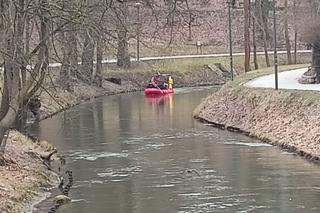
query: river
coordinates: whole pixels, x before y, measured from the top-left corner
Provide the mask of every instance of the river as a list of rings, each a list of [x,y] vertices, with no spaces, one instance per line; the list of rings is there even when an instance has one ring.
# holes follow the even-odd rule
[[[81,105],[34,125],[29,131],[40,138],[51,142],[65,155],[68,168],[72,170],[74,175],[74,186],[70,192],[73,202],[61,207],[57,212],[70,213],[175,213],[243,212],[320,212],[320,173],[319,166],[310,163],[300,157],[243,135],[217,129],[202,124],[192,118],[192,112],[205,96],[212,92],[214,88],[188,88],[186,89],[177,89],[175,95],[158,98],[145,98],[142,93],[123,94],[98,99]],[[53,201],[47,201],[38,206],[37,212],[48,212],[48,204]]]

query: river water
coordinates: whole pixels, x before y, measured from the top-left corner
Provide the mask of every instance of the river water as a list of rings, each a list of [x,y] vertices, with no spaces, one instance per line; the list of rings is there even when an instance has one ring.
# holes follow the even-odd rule
[[[320,212],[320,172],[319,167],[304,160],[297,156],[245,136],[213,128],[198,122],[192,118],[192,112],[205,96],[215,90],[211,88],[194,88],[192,89],[178,89],[174,95],[158,98],[146,98],[140,93],[126,94],[106,97],[78,106],[67,112],[41,122],[30,129],[31,133],[51,142],[65,155],[68,168],[72,170],[74,175],[74,186],[70,192],[73,202],[61,207],[57,212],[70,213],[175,213],[243,212]],[[48,212],[48,201],[43,203],[36,212]]]

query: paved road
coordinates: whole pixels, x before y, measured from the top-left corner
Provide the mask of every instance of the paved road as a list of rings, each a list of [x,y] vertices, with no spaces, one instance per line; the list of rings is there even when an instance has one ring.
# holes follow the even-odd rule
[[[320,84],[301,84],[297,81],[302,75],[302,74],[306,72],[308,68],[302,68],[300,69],[292,70],[279,73],[279,89],[286,89],[301,90],[305,90],[320,91]],[[245,84],[245,86],[249,87],[260,88],[274,88],[275,86],[275,75],[273,74],[271,75],[263,76],[250,81]]]
[[[199,58],[224,57],[228,57],[229,55],[229,53],[223,53],[221,54],[217,54],[199,55],[188,55],[172,56],[168,56],[150,57],[144,57],[139,60],[143,61],[159,60],[176,59],[180,59],[195,58]],[[102,63],[116,63],[117,60],[115,59],[106,59],[108,60],[103,60]],[[61,66],[61,63],[50,63],[50,67],[57,67]],[[311,50],[299,50],[296,52],[301,53],[311,53]],[[244,56],[244,53],[234,53],[233,56]],[[278,51],[278,54],[286,54],[286,51]],[[264,55],[264,52],[257,52],[257,55]],[[135,58],[131,58],[131,61],[136,61],[136,59]],[[267,52],[271,55],[273,54],[273,51],[269,51],[271,52]]]

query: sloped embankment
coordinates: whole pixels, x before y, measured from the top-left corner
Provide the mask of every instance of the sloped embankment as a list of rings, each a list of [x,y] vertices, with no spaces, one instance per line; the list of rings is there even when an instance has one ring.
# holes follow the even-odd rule
[[[44,165],[43,160],[40,156],[46,156],[54,147],[45,142],[36,143],[20,133],[12,130],[10,133],[7,143],[6,152],[4,156],[8,162],[6,166],[0,167],[0,212],[4,213],[8,212],[24,212],[34,204],[34,203],[43,199],[44,193],[47,193],[46,188],[56,185],[57,180],[57,176]]]
[[[202,121],[210,123],[213,125],[233,131],[238,131],[260,139],[271,144],[276,145],[297,153],[313,161],[319,161],[320,157],[320,92],[305,91],[283,90],[277,91],[270,89],[258,89],[248,88],[241,86],[247,79],[239,79],[232,83],[229,83],[216,93],[206,98],[198,107],[194,112],[194,116]],[[255,75],[262,75],[260,74],[252,74],[251,78]]]
[[[173,77],[174,81],[174,87],[191,87],[198,86],[217,85],[221,85],[231,78],[231,75],[227,69],[219,63],[210,65],[203,65],[198,67],[191,71],[181,72],[183,71],[166,71],[165,73],[169,74]],[[129,82],[137,88],[141,90],[147,85],[149,81],[151,76],[152,76],[157,72],[153,71],[138,71],[134,72],[130,71],[115,71],[111,72],[107,72],[105,77],[110,78],[120,79],[124,82]]]

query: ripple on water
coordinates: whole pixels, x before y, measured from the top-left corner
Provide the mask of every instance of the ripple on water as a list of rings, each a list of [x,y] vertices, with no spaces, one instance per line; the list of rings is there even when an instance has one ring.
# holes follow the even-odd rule
[[[169,130],[173,132],[170,133],[166,132],[161,133],[157,133],[145,136],[136,137],[132,137],[124,140],[124,143],[129,144],[138,144],[144,141],[157,141],[163,139],[179,139],[195,137],[201,137],[206,138],[214,136],[218,135],[217,134],[217,133],[210,131],[201,131],[196,129],[186,130],[179,130],[181,131],[174,129]]]
[[[127,153],[120,153],[104,152],[93,152],[95,151],[90,152],[80,151],[76,151],[67,155],[73,160],[81,160],[94,161],[100,158],[107,158],[111,157],[120,158],[126,158],[130,155]]]
[[[192,163],[202,163],[207,161],[210,159],[190,159],[189,162]]]
[[[132,175],[143,171],[140,167],[129,167],[125,168],[121,168],[119,169],[109,168],[107,169],[102,172],[97,173],[97,175],[98,177],[108,179],[112,181],[116,181],[115,179],[119,180],[120,182],[119,178],[121,179],[126,178],[132,176]]]
[[[229,141],[231,142],[223,142],[224,145],[237,145],[242,146],[257,147],[272,147],[272,145],[264,143],[251,143],[241,142],[233,141],[235,142]]]
[[[176,186],[173,184],[158,184],[151,187],[160,188],[170,188]]]
[[[82,202],[88,203],[90,202],[84,199],[74,199],[70,201],[73,203],[75,203]]]

